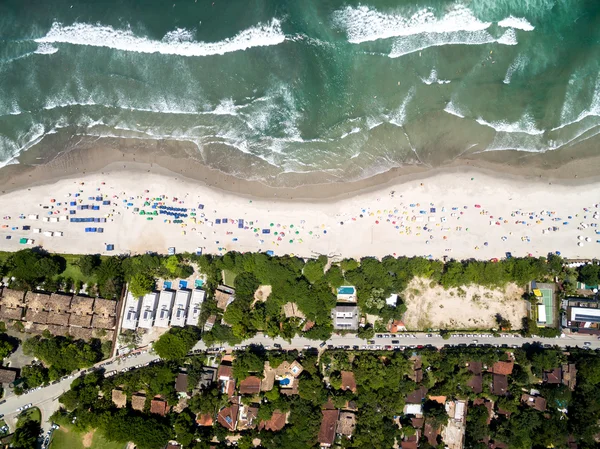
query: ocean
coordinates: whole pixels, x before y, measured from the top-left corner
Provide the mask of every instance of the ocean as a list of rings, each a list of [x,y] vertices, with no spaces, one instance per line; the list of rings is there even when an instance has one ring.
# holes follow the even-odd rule
[[[339,180],[357,180],[397,167],[418,164],[436,168],[463,158],[485,157],[491,153],[498,159],[542,153],[546,158],[559,151],[577,157],[582,149],[594,152],[600,130],[600,2],[593,0],[346,1],[328,0],[272,0],[70,1],[1,0],[0,5],[0,164],[18,163],[18,156],[34,150],[43,156],[76,145],[77,139],[109,137],[192,142],[197,150],[193,157],[221,171],[235,165],[234,174],[247,179],[261,179],[267,167],[271,173],[324,174]]]

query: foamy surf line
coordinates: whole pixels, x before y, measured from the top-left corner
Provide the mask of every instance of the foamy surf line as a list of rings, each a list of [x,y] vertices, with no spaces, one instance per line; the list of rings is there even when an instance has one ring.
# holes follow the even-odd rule
[[[282,31],[280,21],[274,18],[269,24],[260,24],[242,31],[233,37],[217,42],[197,42],[192,39],[192,34],[189,30],[180,29],[167,33],[161,41],[154,40],[134,35],[131,30],[120,30],[107,26],[78,23],[67,26],[55,22],[46,35],[34,41],[41,44],[63,43],[84,46],[105,47],[123,51],[146,53],[158,53],[170,55],[191,56],[202,56],[221,55],[232,52],[245,50],[255,47],[278,45],[286,40],[285,36]]]
[[[491,26],[493,22],[486,22],[477,18],[469,8],[460,4],[454,4],[443,16],[436,16],[431,8],[425,8],[411,14],[387,13],[372,9],[366,6],[348,7],[334,12],[332,19],[335,25],[346,32],[349,42],[355,44],[383,39],[406,37],[431,34],[472,33],[483,32]],[[499,27],[531,31],[535,28],[526,19],[510,16],[498,22]]]

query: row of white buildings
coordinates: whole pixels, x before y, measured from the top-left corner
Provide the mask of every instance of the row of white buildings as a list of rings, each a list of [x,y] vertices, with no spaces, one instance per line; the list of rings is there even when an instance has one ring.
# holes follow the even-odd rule
[[[122,324],[121,328],[133,330],[140,328],[149,329],[153,327],[167,328],[173,326],[197,325],[205,295],[205,291],[200,289],[181,289],[176,291],[168,290],[163,290],[159,292],[151,292],[140,298],[134,297],[131,292],[127,293]]]

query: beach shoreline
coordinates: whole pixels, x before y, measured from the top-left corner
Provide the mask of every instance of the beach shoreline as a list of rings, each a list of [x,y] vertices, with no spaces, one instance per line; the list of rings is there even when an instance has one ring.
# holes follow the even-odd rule
[[[600,176],[595,168],[600,166],[600,156],[590,156],[571,160],[558,166],[551,165],[547,160],[541,163],[498,163],[493,160],[478,159],[463,159],[438,167],[433,168],[423,165],[411,165],[396,167],[363,179],[342,181],[326,177],[321,174],[289,175],[281,185],[268,184],[265,180],[245,179],[208,166],[196,158],[196,147],[187,142],[138,140],[132,139],[103,139],[101,145],[93,142],[68,148],[56,154],[49,160],[39,164],[35,153],[25,153],[20,159],[20,163],[8,165],[0,169],[0,192],[7,193],[22,189],[51,183],[63,179],[73,179],[78,177],[106,172],[152,173],[182,179],[215,189],[252,198],[279,199],[305,201],[335,200],[366,192],[420,180],[433,179],[438,176],[448,174],[478,173],[505,181],[523,181],[535,184],[556,184],[574,186],[593,184],[600,181]]]

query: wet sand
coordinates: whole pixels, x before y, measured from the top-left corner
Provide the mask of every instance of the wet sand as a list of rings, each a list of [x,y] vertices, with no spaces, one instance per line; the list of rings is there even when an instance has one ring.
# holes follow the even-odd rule
[[[584,185],[600,180],[597,169],[600,165],[600,156],[581,153],[577,159],[569,153],[537,154],[526,155],[508,151],[479,154],[476,159],[464,158],[443,166],[434,168],[423,165],[411,165],[395,168],[365,179],[345,181],[324,173],[314,174],[272,173],[264,179],[243,179],[217,169],[209,167],[199,160],[197,148],[190,142],[106,138],[100,139],[83,138],[66,146],[65,150],[45,160],[33,149],[21,155],[19,164],[9,165],[0,169],[0,190],[5,193],[28,187],[45,184],[62,179],[73,178],[94,173],[125,171],[143,176],[148,173],[166,175],[197,182],[208,187],[255,198],[276,198],[292,200],[323,200],[347,197],[358,193],[421,179],[430,179],[441,174],[461,174],[468,170],[507,180],[526,181],[536,184]],[[232,158],[230,165],[253,163],[239,158]],[[259,173],[268,173],[269,167],[263,167]]]

